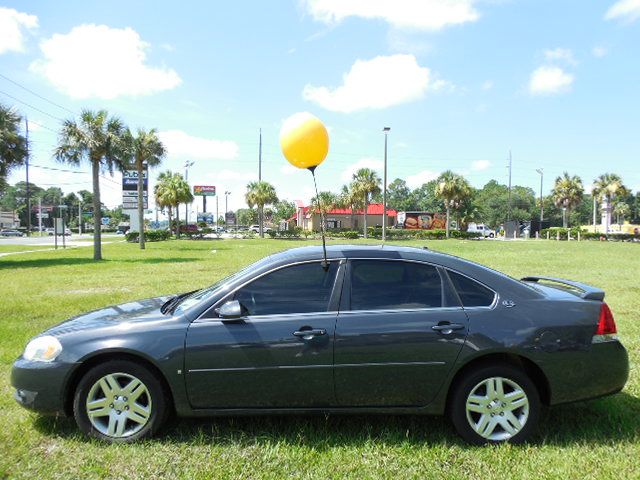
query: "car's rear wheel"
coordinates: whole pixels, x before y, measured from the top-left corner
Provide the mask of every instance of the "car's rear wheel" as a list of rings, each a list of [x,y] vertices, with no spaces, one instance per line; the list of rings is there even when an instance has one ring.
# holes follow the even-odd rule
[[[88,435],[110,442],[130,442],[152,435],[158,431],[167,418],[168,402],[161,383],[152,372],[140,365],[127,361],[114,360],[106,362],[91,369],[84,376],[77,387],[74,399],[74,417],[80,429]]]
[[[504,443],[502,442],[521,443],[527,440],[536,430],[540,411],[540,399],[535,385],[523,371],[510,365],[494,365],[484,367],[471,371],[458,383],[453,393],[450,406],[451,419],[457,431],[464,439],[473,444]]]

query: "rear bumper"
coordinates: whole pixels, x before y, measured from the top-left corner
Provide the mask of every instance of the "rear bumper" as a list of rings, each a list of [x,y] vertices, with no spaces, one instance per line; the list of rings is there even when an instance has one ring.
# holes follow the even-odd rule
[[[576,401],[587,400],[617,393],[623,389],[628,379],[629,371],[628,353],[622,344],[617,340],[594,344],[593,343],[589,352],[585,352],[577,362],[573,362],[563,377],[556,385],[552,385],[551,405]]]
[[[55,362],[50,363],[27,361],[21,357],[15,361],[11,373],[11,384],[15,389],[14,398],[22,407],[45,414],[64,413],[64,385],[75,364]]]

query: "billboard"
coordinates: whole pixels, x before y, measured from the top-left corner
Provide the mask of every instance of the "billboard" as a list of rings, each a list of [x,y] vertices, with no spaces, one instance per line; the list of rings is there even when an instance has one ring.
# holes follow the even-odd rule
[[[215,196],[216,194],[216,187],[214,186],[196,185],[193,188],[193,194],[196,196]]]
[[[197,221],[198,223],[203,222],[207,223],[209,225],[213,225],[214,223],[214,217],[213,213],[204,213],[198,212],[197,217]]]
[[[446,229],[446,215],[438,213],[422,212],[398,212],[397,220],[399,228],[411,229],[414,230],[421,229],[425,230],[442,229]]]

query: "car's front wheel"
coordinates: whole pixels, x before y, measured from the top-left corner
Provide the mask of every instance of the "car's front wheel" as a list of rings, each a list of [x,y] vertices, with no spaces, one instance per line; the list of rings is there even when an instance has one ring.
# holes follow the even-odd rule
[[[539,396],[535,385],[523,371],[509,365],[495,365],[484,367],[471,371],[457,385],[453,393],[450,406],[451,419],[457,431],[464,439],[473,444],[504,443],[502,442],[521,443],[527,440],[536,429],[539,417],[540,407]]]
[[[127,361],[114,360],[103,363],[89,370],[80,381],[74,397],[74,417],[80,429],[88,435],[110,442],[128,442],[152,435],[157,432],[165,421],[168,411],[168,400],[160,382],[152,372],[140,365]]]

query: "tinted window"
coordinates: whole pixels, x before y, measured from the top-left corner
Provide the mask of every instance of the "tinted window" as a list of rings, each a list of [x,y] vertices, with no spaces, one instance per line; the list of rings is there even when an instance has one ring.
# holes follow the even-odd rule
[[[442,307],[442,285],[440,275],[435,267],[411,262],[375,260],[357,260],[351,262],[351,310],[433,308]]]
[[[490,290],[479,283],[464,276],[451,271],[449,271],[448,274],[457,292],[464,307],[485,306],[489,306],[493,303],[495,294]]]
[[[338,262],[332,262],[326,272],[318,262],[297,265],[280,269],[266,275],[254,281],[237,291],[234,298],[239,301],[248,311],[248,315],[260,315],[302,313],[327,311],[332,290],[338,266]]]

